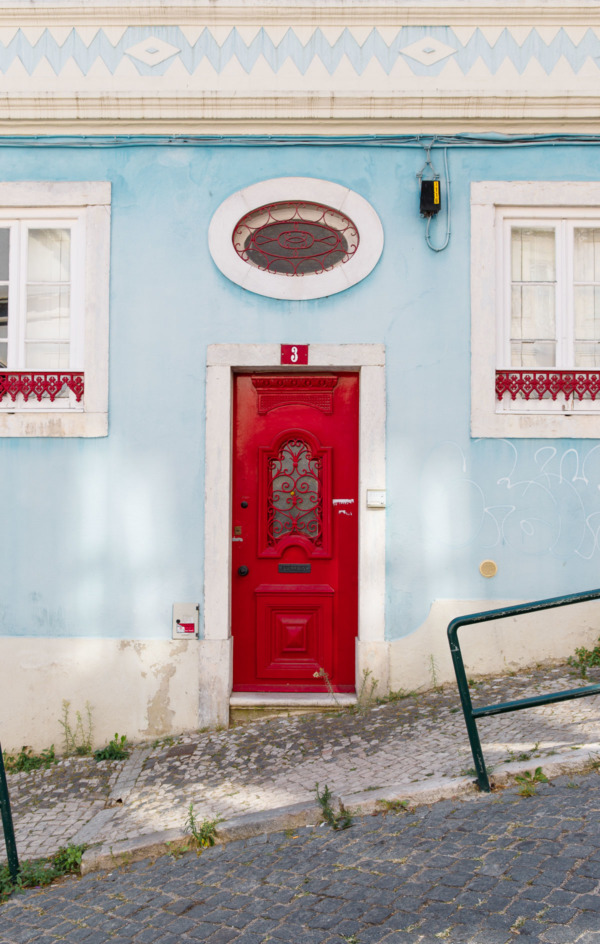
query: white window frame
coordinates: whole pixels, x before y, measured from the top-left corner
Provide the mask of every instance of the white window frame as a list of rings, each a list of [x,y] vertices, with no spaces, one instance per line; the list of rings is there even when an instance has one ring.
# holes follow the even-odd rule
[[[568,287],[572,278],[572,254],[570,249],[562,256],[565,229],[577,225],[600,225],[600,182],[488,181],[471,184],[471,435],[481,437],[597,438],[600,434],[600,400],[579,402],[559,395],[556,401],[536,398],[511,400],[507,394],[498,402],[495,391],[495,369],[509,369],[506,353],[508,293],[510,286],[510,267],[506,240],[507,224],[521,225],[551,223],[557,226],[557,304],[563,315],[562,330],[572,321],[572,304]],[[556,369],[572,369],[567,359],[571,342],[563,335],[560,344],[560,357]]]
[[[0,224],[14,222],[20,226],[23,242],[28,228],[37,224],[49,227],[69,227],[72,231],[70,370],[84,371],[84,396],[78,404],[73,395],[57,397],[54,402],[32,398],[25,402],[19,395],[15,402],[6,397],[0,403],[0,437],[99,437],[108,435],[108,336],[110,213],[111,186],[109,182],[0,182]],[[14,305],[22,306],[21,299],[9,300],[9,331],[13,344],[22,319]],[[10,283],[17,287],[17,294],[22,296],[25,273],[16,271],[16,257],[11,253]],[[10,368],[18,371],[26,368]]]
[[[219,206],[212,218],[208,234],[209,250],[216,265],[226,277],[246,290],[268,297],[289,300],[300,300],[321,298],[346,290],[366,277],[376,265],[382,253],[384,240],[382,224],[376,211],[362,196],[346,187],[323,179],[300,177],[286,177],[262,181],[234,193]],[[235,226],[245,214],[264,205],[291,200],[301,200],[328,206],[349,217],[356,226],[359,236],[359,243],[356,251],[348,261],[325,272],[297,277],[263,271],[245,262],[235,250],[232,239]]]

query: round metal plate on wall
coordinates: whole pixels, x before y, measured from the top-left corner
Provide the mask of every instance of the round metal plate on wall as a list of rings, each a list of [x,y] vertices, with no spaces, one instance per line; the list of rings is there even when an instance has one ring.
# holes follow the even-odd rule
[[[480,572],[484,577],[489,578],[494,577],[497,573],[498,568],[496,563],[492,560],[485,560],[481,562],[479,568]]]

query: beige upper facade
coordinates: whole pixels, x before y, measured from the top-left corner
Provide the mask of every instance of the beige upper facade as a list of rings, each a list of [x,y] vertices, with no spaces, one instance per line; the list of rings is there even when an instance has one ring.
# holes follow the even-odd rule
[[[0,133],[287,134],[349,134],[484,131],[548,133],[583,133],[597,131],[600,99],[600,3],[460,3],[324,2],[251,3],[107,2],[100,4],[36,0],[30,3],[0,2]]]

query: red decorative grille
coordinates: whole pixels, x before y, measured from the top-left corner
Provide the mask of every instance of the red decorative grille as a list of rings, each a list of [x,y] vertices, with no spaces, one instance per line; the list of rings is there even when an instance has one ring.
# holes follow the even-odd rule
[[[290,439],[282,445],[278,456],[268,460],[269,480],[267,515],[267,536],[269,545],[274,546],[281,538],[292,535],[302,535],[318,546],[322,541],[322,457],[313,457],[310,446],[304,441],[299,439]]]
[[[80,372],[7,371],[0,371],[0,402],[7,396],[14,402],[19,394],[26,402],[32,395],[40,402],[45,395],[53,402],[66,386],[75,396],[77,402],[81,401],[84,391],[84,373]]]
[[[338,211],[326,206],[306,201],[286,201],[260,207],[243,216],[235,227],[233,235],[233,245],[238,255],[247,263],[269,273],[296,276],[322,273],[348,261],[356,252],[359,242],[358,231],[352,220]]]
[[[333,410],[333,391],[337,383],[337,377],[309,376],[297,375],[293,377],[287,376],[269,376],[253,377],[252,382],[258,394],[258,414],[265,414],[279,407],[301,404],[319,409],[323,413],[330,414]]]
[[[587,395],[594,401],[600,393],[600,371],[572,370],[556,370],[534,371],[524,369],[496,370],[496,394],[499,401],[507,391],[513,401],[521,394],[527,401],[534,395],[541,399],[545,394],[549,394],[554,401],[560,393],[567,399],[573,395],[581,400]]]

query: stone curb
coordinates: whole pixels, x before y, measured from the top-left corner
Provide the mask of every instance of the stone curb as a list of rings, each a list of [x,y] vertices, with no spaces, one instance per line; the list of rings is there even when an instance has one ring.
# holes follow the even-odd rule
[[[503,764],[501,769],[491,771],[490,778],[492,785],[504,785],[512,780],[515,775],[528,771],[534,772],[536,768],[541,767],[545,775],[550,779],[557,777],[563,774],[580,771],[595,761],[600,761],[600,743],[589,745],[585,748],[572,750],[568,755],[547,755],[535,756],[528,760]]]
[[[89,848],[82,857],[81,869],[82,875],[97,870],[114,868],[147,858],[171,853],[182,850],[190,844],[190,835],[181,829],[172,829],[151,833],[127,840],[122,840]],[[308,802],[261,812],[245,814],[220,822],[216,834],[216,844],[224,844],[232,841],[252,838],[270,833],[317,823],[320,818],[320,809],[316,803]]]
[[[468,796],[475,798],[480,795],[475,780],[469,777],[451,779],[443,778],[414,786],[398,785],[376,790],[334,797],[334,803],[340,801],[351,813],[367,815],[393,808],[393,804],[401,804],[410,807],[433,804],[441,800]],[[91,847],[82,855],[81,874],[115,868],[148,858],[184,851],[190,843],[190,836],[181,829],[172,829]],[[217,844],[252,838],[288,829],[318,824],[321,819],[321,809],[315,802],[306,802],[261,812],[244,814],[219,823],[216,836]],[[501,786],[511,783],[515,775],[541,767],[549,779],[568,773],[580,771],[599,759],[600,748],[600,744],[572,751],[568,756],[543,755],[526,761],[508,763],[491,775],[492,785]]]

